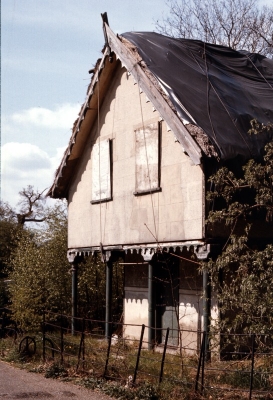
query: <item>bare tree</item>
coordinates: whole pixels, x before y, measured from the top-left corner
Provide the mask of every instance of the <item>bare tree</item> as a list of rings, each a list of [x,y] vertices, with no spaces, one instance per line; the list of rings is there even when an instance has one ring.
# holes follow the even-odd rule
[[[224,45],[237,50],[245,50],[262,54],[272,58],[273,54],[273,8],[268,6],[258,7],[257,0],[165,0],[170,10],[169,16],[164,17],[156,22],[156,30],[160,33],[173,37],[177,37],[200,40],[215,44]]]
[[[18,214],[17,213],[17,218],[18,224],[23,226],[25,222],[42,222],[46,220],[44,205],[45,197],[44,193],[46,189],[42,192],[37,191],[39,190],[34,190],[33,186],[29,185],[28,184],[27,188],[23,188],[19,193],[20,197],[20,200],[18,204],[20,206],[20,210]]]

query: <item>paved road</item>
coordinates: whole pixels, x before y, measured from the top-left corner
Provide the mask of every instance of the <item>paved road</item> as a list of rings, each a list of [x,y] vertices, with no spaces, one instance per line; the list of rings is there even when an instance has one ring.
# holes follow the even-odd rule
[[[85,400],[110,400],[111,398],[105,395],[83,388],[77,386],[70,383],[62,382],[52,379],[47,379],[40,374],[33,373],[22,370],[0,361],[0,399],[18,399],[16,400],[25,399],[23,400],[29,399],[44,400],[48,399],[57,400],[78,400],[76,399]]]

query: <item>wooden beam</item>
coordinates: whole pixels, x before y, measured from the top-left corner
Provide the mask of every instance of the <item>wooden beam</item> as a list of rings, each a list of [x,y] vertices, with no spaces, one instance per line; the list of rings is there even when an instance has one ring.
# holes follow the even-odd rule
[[[183,123],[165,100],[153,83],[145,73],[130,51],[105,23],[105,29],[107,33],[109,44],[111,48],[121,60],[121,62],[133,76],[139,86],[144,92],[170,128],[193,162],[193,163],[197,165],[201,163],[202,152],[199,146],[192,137],[186,128]]]

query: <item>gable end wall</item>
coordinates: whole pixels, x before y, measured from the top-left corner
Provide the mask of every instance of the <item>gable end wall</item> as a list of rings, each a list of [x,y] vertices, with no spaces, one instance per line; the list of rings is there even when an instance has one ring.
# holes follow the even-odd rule
[[[139,94],[139,88],[132,77],[127,74],[125,68],[121,68],[117,71],[99,112],[99,120],[92,129],[82,157],[69,188],[68,207],[68,248],[74,248],[107,245],[150,243],[156,242],[155,236],[159,242],[165,242],[203,239],[204,223],[204,180],[202,168],[192,164],[190,158],[184,154],[181,145],[176,141],[172,132],[167,130],[166,122],[162,121],[161,156],[161,192],[135,196],[135,129],[142,125],[142,120],[146,124],[159,121],[160,116],[147,99],[144,93]],[[113,200],[103,203],[91,204],[92,194],[92,145],[107,138],[112,141],[113,161],[112,171],[113,187]]]

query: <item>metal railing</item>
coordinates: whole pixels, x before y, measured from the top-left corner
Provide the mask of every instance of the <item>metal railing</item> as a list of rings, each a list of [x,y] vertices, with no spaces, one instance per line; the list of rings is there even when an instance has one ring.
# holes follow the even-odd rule
[[[273,346],[259,346],[256,335],[234,334],[223,333],[212,337],[207,337],[206,333],[201,331],[164,329],[164,343],[149,345],[147,332],[148,326],[142,325],[127,325],[119,323],[110,323],[110,337],[105,338],[104,326],[105,322],[87,319],[77,319],[76,324],[75,334],[71,335],[71,317],[57,314],[48,313],[44,317],[43,330],[44,342],[46,346],[46,338],[53,342],[55,356],[62,362],[74,359],[75,368],[98,377],[124,382],[129,380],[132,385],[142,379],[159,384],[166,380],[189,388],[199,393],[228,391],[236,393],[244,393],[250,400],[254,394],[259,396],[273,393]],[[201,347],[189,342],[184,346],[181,342],[176,346],[168,344],[169,335],[180,338],[182,334],[194,335],[202,338]],[[125,335],[128,328],[133,329],[139,334],[134,337]],[[268,337],[259,334],[259,343],[268,342]],[[43,350],[44,358],[47,351]],[[208,351],[207,340],[210,344]],[[151,346],[154,350],[148,350]],[[52,350],[49,346],[47,350]]]
[[[73,335],[71,331],[71,316],[46,312],[43,317],[42,332],[42,353],[44,360],[49,358],[64,364],[74,365],[75,370],[97,377],[119,381],[123,384],[129,384],[134,385],[142,380],[148,381],[155,384],[162,384],[165,380],[187,388],[200,394],[228,392],[241,393],[251,399],[255,396],[265,396],[273,391],[273,346],[269,337],[265,335],[246,334],[231,334],[223,333],[207,337],[206,332],[187,330],[164,329],[163,342],[150,344],[147,339],[147,332],[148,326],[116,323],[110,323],[110,334],[106,339],[104,328],[106,322],[81,318],[74,318],[75,325]],[[190,337],[201,338],[201,345],[194,341],[189,341],[183,346],[182,335]],[[169,336],[180,338],[176,346],[168,344]],[[128,330],[135,332],[134,337],[125,335]]]

